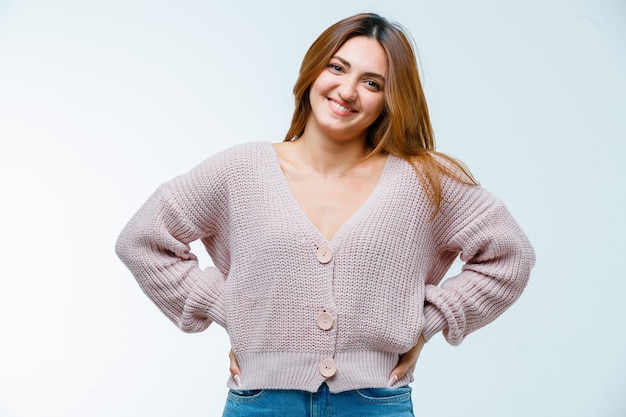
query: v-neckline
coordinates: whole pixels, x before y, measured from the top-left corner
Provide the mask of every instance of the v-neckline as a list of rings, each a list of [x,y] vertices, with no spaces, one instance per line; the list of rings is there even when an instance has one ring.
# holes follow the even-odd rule
[[[322,243],[337,246],[341,240],[341,237],[356,223],[360,220],[379,199],[379,195],[387,188],[384,183],[388,180],[390,161],[394,156],[388,155],[375,186],[363,202],[339,227],[330,239],[325,236],[305,212],[296,198],[292,189],[281,166],[280,159],[276,150],[272,142],[267,142],[272,158],[271,168],[275,171],[277,180],[277,190],[281,194],[280,202],[289,212],[289,214],[300,218]]]

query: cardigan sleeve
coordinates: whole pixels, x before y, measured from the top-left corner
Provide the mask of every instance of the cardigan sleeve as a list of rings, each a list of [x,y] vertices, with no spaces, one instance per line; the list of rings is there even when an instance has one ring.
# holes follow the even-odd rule
[[[480,187],[474,186],[471,191],[466,190],[468,198],[461,198],[454,204],[449,205],[441,216],[443,220],[439,222],[441,242],[438,251],[440,259],[450,259],[450,254],[460,254],[460,258],[464,263],[461,273],[440,283],[443,273],[426,280],[424,338],[428,340],[439,331],[443,331],[443,335],[450,344],[457,345],[470,333],[493,321],[518,299],[526,285],[535,261],[534,251],[528,239],[502,202]]]
[[[225,313],[221,294],[228,268],[228,255],[225,244],[219,244],[220,228],[224,229],[224,215],[225,187],[219,179],[219,164],[214,160],[207,160],[191,171],[160,186],[131,219],[122,231],[116,243],[116,253],[133,274],[144,292],[170,320],[185,332],[196,332],[204,330],[214,321],[225,327]],[[200,238],[206,246],[211,245],[218,256],[211,257],[222,261],[204,270],[199,267],[196,256],[190,252],[189,243]]]

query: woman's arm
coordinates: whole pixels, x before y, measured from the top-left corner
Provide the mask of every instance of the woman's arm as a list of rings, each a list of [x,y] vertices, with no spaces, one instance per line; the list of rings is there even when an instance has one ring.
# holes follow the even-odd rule
[[[220,294],[229,265],[218,265],[203,270],[199,267],[196,256],[190,252],[189,242],[200,239],[221,255],[219,259],[229,259],[222,254],[227,250],[225,244],[220,244],[219,233],[224,216],[219,213],[221,207],[225,207],[224,196],[224,183],[220,179],[219,159],[206,161],[188,173],[180,176],[160,186],[131,219],[121,233],[116,243],[116,253],[134,275],[143,291],[161,310],[165,315],[184,331],[195,332],[205,330],[213,320],[224,326],[224,308]]]
[[[460,253],[460,258],[464,263],[461,274],[446,279],[440,286],[441,276],[429,277],[426,282],[425,327],[423,331],[426,342],[438,331],[442,331],[448,342],[454,345],[460,344],[465,336],[492,321],[505,311],[518,299],[526,285],[535,260],[535,256],[532,246],[524,233],[503,204],[478,186],[467,194],[472,198],[467,198],[457,205],[450,205],[446,221],[440,223],[442,242],[438,249],[442,258],[449,259],[451,253]]]

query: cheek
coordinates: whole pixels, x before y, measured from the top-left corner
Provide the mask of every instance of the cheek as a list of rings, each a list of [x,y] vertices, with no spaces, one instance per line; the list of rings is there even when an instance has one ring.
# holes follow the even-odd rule
[[[311,86],[310,92],[322,93],[327,90],[328,90],[330,82],[329,78],[325,76],[325,73],[321,73],[315,80]]]
[[[376,116],[376,118],[381,115],[384,109],[385,101],[384,99],[379,99],[381,100],[376,100],[372,107],[373,108],[373,112]]]

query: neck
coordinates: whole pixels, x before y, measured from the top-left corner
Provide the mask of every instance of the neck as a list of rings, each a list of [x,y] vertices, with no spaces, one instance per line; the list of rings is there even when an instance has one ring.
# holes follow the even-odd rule
[[[325,140],[318,136],[308,135],[305,133],[295,141],[295,145],[299,147],[299,153],[302,162],[318,173],[325,176],[343,176],[348,174],[362,162],[369,155],[370,151],[365,145],[365,140],[360,141],[356,140],[345,142]]]

